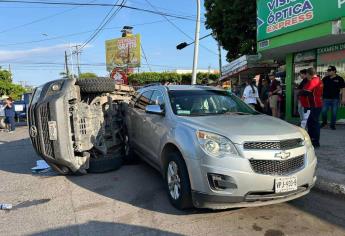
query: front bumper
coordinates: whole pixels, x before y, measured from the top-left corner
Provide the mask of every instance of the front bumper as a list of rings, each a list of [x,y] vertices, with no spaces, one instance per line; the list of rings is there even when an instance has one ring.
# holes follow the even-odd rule
[[[192,191],[192,197],[194,206],[198,208],[223,209],[237,208],[244,207],[254,207],[275,204],[293,200],[303,196],[309,193],[311,189],[315,184],[317,178],[315,177],[312,185],[308,185],[306,186],[300,187],[295,191],[282,194],[274,194],[256,195],[248,194],[242,197],[238,196],[224,196],[203,194],[203,193]]]
[[[74,172],[80,168],[81,163],[75,155],[73,149],[73,143],[71,135],[70,117],[69,110],[69,100],[78,99],[78,93],[75,91],[74,80],[65,80],[61,91],[54,94],[49,94],[49,88],[53,82],[44,85],[40,96],[35,103],[30,104],[28,116],[29,120],[29,132],[32,143],[37,153],[55,169],[61,173],[67,173],[70,169]],[[48,122],[52,121],[56,123],[56,140],[51,140],[49,133],[50,132]]]
[[[314,150],[306,150],[306,146],[291,151],[293,157],[304,156],[304,165],[294,172],[284,175],[275,175],[256,173],[252,168],[249,158],[212,158],[205,156],[199,159],[185,159],[189,173],[192,191],[193,202],[195,207],[202,208],[207,208],[220,209],[242,207],[266,205],[289,201],[307,194],[314,185],[316,181],[315,172],[317,161]],[[275,179],[285,176],[293,176],[297,177],[297,191],[280,194],[275,193]],[[210,174],[214,175],[225,176],[227,188],[223,189],[215,189],[212,185],[209,176]],[[254,153],[245,153],[243,156],[255,158],[259,159],[274,160],[274,156],[275,152],[262,151]]]

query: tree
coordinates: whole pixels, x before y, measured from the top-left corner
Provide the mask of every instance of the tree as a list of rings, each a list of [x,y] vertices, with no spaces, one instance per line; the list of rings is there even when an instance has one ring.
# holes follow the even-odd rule
[[[12,81],[12,76],[11,72],[10,72],[6,70],[2,70],[0,66],[0,80],[2,81],[6,81],[11,83]]]
[[[20,98],[22,94],[26,92],[26,89],[20,85],[14,84],[12,82],[12,73],[6,70],[2,70],[0,67],[0,96],[6,95],[11,97],[16,100]]]
[[[145,72],[141,73],[136,73],[129,75],[129,83],[136,86],[139,85],[143,85],[153,83],[161,83],[163,84],[167,82],[175,82],[183,84],[191,84],[192,76],[192,74],[190,73],[183,74],[179,74],[175,72]],[[219,78],[219,74],[199,73],[201,72],[197,73],[197,83],[200,84],[202,80],[207,79],[211,82],[216,80]]]
[[[242,55],[249,54],[256,54],[256,0],[205,0],[204,4],[206,9],[206,27],[214,32],[216,39],[220,42],[224,49],[228,51],[227,56],[227,60],[230,61],[237,58]]]

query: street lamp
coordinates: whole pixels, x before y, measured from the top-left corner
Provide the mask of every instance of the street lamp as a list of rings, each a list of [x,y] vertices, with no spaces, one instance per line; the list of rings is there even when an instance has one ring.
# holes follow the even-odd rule
[[[199,45],[200,24],[200,0],[197,0],[197,16],[196,25],[195,36],[194,53],[193,63],[192,80],[192,85],[196,84],[197,70],[198,63]]]

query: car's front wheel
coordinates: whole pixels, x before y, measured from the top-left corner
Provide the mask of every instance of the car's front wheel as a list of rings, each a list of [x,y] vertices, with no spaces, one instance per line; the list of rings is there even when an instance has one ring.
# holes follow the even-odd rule
[[[166,187],[169,199],[173,206],[180,210],[185,209],[191,208],[193,206],[192,204],[191,191],[190,182],[187,169],[185,164],[180,154],[175,152],[176,153],[168,153],[167,159],[164,170],[165,172],[165,179]]]

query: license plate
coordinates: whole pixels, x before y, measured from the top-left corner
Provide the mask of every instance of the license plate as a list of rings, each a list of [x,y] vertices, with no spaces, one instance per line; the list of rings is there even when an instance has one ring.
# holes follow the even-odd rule
[[[56,121],[48,121],[49,135],[50,140],[57,140],[57,132],[56,125]]]
[[[284,177],[276,178],[275,181],[275,193],[281,193],[293,191],[297,190],[298,186],[297,185],[297,177],[295,176],[291,176],[293,177]]]

